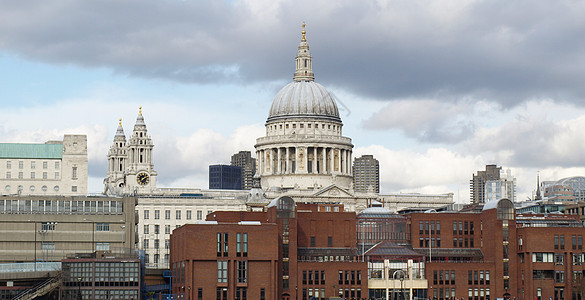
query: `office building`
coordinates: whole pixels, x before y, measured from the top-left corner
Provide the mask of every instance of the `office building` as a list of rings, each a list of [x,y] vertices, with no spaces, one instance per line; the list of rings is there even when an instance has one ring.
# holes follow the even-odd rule
[[[241,179],[242,175],[242,168],[238,166],[224,165],[209,165],[209,189],[219,189],[242,190],[242,183]]]
[[[370,193],[379,193],[379,181],[380,177],[379,170],[379,164],[378,160],[373,157],[373,155],[362,155],[361,157],[355,158],[353,164],[353,168],[354,188],[355,192]]]
[[[87,137],[83,135],[65,135],[62,141],[49,141],[43,144],[5,143],[0,143],[0,187],[3,195],[23,195],[52,196],[56,195],[75,196],[87,195],[88,168],[87,145]]]
[[[178,280],[173,286],[173,292],[183,299],[312,299],[323,299],[339,297],[347,299],[359,299],[365,297],[367,288],[366,264],[360,261],[355,245],[356,239],[356,224],[355,213],[343,212],[343,206],[338,204],[307,204],[297,203],[289,197],[283,196],[272,201],[265,212],[215,212],[207,217],[207,221],[183,226],[175,230],[171,237],[171,268]]]

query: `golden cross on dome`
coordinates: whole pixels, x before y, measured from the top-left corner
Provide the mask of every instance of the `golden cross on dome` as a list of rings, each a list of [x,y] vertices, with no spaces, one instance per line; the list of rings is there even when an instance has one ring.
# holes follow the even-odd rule
[[[141,112],[142,108],[141,105],[140,107],[139,105],[139,115],[142,115],[142,110]]]
[[[306,25],[304,21],[303,20],[302,27],[302,37],[301,41],[304,42],[306,42],[306,35],[305,37],[306,33],[305,28]]]
[[[122,126],[122,124],[121,121],[122,123],[122,118],[120,118],[119,121],[119,126]]]

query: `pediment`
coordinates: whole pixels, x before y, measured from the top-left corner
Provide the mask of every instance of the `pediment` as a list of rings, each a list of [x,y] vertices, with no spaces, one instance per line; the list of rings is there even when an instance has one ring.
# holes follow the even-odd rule
[[[331,185],[331,186],[326,187],[316,192],[313,196],[318,197],[336,197],[341,198],[354,197],[354,195],[350,193],[350,192],[335,185]]]

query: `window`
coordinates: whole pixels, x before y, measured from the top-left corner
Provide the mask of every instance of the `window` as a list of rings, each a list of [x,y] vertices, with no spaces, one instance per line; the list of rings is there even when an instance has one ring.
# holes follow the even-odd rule
[[[333,245],[333,239],[330,235],[328,238],[328,247],[332,247]]]
[[[30,177],[31,179],[35,179],[36,175],[35,172],[31,172],[31,176]]]
[[[311,247],[315,247],[316,242],[315,240],[315,236],[311,236],[310,239],[310,245]]]
[[[109,251],[110,249],[110,243],[106,242],[100,242],[96,243],[96,250],[99,251]]]
[[[72,192],[77,192],[77,186],[72,186],[71,188]]]
[[[18,178],[21,179],[23,179],[23,172],[19,172],[18,174]]]
[[[202,220],[202,211],[198,210],[197,213],[197,220]]]
[[[55,172],[54,175],[54,179],[58,180],[60,177],[59,172]]]
[[[47,172],[43,172],[42,174],[42,178],[44,179],[48,179],[48,173]]]
[[[198,300],[203,300],[203,290],[202,288],[198,288],[198,290],[197,294]]]
[[[187,210],[186,213],[186,218],[187,220],[191,220],[192,218],[192,212],[191,210]]]
[[[11,172],[6,172],[6,179],[11,179]]]
[[[555,265],[563,265],[564,263],[564,254],[560,253],[555,253],[554,255]]]
[[[145,234],[149,234],[149,225],[144,225],[143,228],[143,233]]]
[[[97,223],[96,226],[96,231],[110,231],[110,224],[108,223]]]
[[[159,239],[155,239],[154,242],[154,249],[159,249],[160,247],[160,241]]]
[[[7,161],[6,163],[6,167],[7,169],[11,169],[11,161]]]
[[[53,242],[41,242],[41,250],[55,250],[55,243]]]
[[[154,213],[154,219],[158,219],[156,220],[160,219],[160,210],[155,210]]]
[[[43,169],[47,169],[48,168],[48,164],[47,161],[43,161]]]
[[[24,165],[23,161],[19,161],[19,169],[23,169],[23,163]]]
[[[149,249],[149,239],[144,239],[143,244],[143,249]]]
[[[154,234],[159,234],[160,232],[160,225],[154,225]]]
[[[563,283],[565,281],[564,278],[564,271],[555,271],[555,282],[559,283]]]
[[[171,226],[169,225],[165,225],[165,234],[171,234]]]
[[[45,232],[48,231],[54,231],[57,223],[55,222],[43,222],[41,226],[41,231]]]
[[[60,167],[60,163],[61,162],[57,161],[55,163],[55,169],[59,169]]]
[[[165,239],[165,249],[170,249],[170,241],[169,239]]]
[[[77,167],[75,166],[73,167],[72,168],[72,179],[77,179]]]
[[[560,249],[565,249],[565,237],[566,236],[562,235],[560,237]]]
[[[238,273],[237,275],[238,281],[236,282],[241,283],[246,283],[247,281],[247,261],[237,261],[237,271]]]
[[[555,250],[559,249],[559,237],[560,236],[556,235],[554,237],[554,248]],[[574,235],[573,237],[575,237]],[[574,247],[573,249],[575,249]]]
[[[181,212],[182,211],[178,210],[176,212],[176,220],[181,220]]]
[[[165,210],[165,218],[166,220],[170,220],[171,212],[170,210]]]
[[[261,288],[260,293],[260,300],[265,300],[265,288]]]
[[[149,210],[144,210],[143,215],[143,219],[149,219]]]
[[[227,282],[227,261],[217,261],[218,265],[218,282],[223,283]]]

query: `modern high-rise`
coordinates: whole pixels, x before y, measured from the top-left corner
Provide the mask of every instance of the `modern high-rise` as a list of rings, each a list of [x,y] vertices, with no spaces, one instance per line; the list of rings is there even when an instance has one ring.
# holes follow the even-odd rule
[[[501,168],[496,165],[486,165],[485,171],[478,171],[477,175],[473,175],[473,177],[470,181],[470,201],[473,203],[485,203],[485,193],[486,183],[490,180],[499,180],[500,176]]]
[[[241,179],[242,168],[238,166],[224,165],[209,165],[209,189],[221,189],[242,190]]]
[[[509,168],[507,171],[501,170],[499,179],[495,179],[487,180],[485,187],[485,202],[491,201],[493,200],[508,199],[515,202],[516,198],[516,178],[513,177]]]
[[[355,158],[353,163],[354,187],[354,192],[372,192],[379,193],[379,164],[378,160],[373,157],[373,155],[362,155],[361,157]]]
[[[242,189],[247,190],[251,189],[253,186],[253,178],[255,174],[256,170],[256,159],[251,157],[251,151],[241,151],[231,156],[231,166],[238,166],[242,168],[241,175],[241,185]]]

